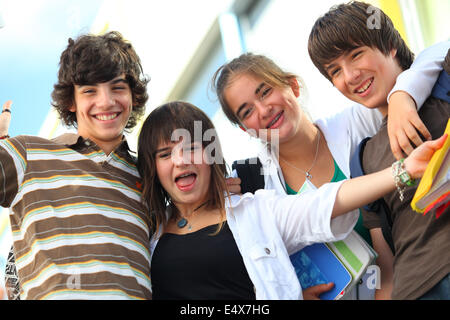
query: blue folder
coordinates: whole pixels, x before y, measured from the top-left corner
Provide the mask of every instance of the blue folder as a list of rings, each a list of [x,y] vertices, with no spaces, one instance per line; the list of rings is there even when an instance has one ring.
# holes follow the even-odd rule
[[[290,256],[291,261],[295,269],[298,278],[303,289],[316,285],[332,282],[336,285],[331,290],[320,295],[319,298],[323,300],[333,300],[340,295],[343,290],[349,285],[353,277],[331,250],[324,243],[318,243],[307,247]]]

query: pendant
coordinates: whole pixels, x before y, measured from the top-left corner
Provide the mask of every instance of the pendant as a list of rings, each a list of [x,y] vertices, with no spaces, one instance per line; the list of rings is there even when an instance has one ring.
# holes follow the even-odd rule
[[[309,181],[310,180],[312,179],[312,175],[308,172],[305,172],[306,177]]]
[[[178,228],[183,228],[187,225],[188,221],[184,218],[180,219],[177,223]]]

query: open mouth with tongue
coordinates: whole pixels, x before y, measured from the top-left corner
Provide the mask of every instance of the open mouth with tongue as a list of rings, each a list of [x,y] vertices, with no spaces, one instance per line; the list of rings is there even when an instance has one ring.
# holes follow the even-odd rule
[[[194,186],[197,179],[197,175],[193,172],[187,172],[177,176],[175,179],[175,183],[180,191],[188,191],[192,190]]]

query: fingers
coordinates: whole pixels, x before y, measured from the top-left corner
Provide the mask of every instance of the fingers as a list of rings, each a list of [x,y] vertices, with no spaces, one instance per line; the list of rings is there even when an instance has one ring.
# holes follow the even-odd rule
[[[11,110],[12,102],[13,101],[10,100],[6,101],[3,105],[3,109],[2,109],[3,111],[7,110]]]
[[[431,140],[431,135],[429,131],[424,124],[420,118],[417,113],[413,113],[409,118],[409,122],[404,125],[402,129],[404,134],[399,138],[399,142],[401,147],[405,153],[409,155],[412,151],[413,147],[412,148],[411,142],[417,147],[423,143],[423,141],[419,134],[420,133],[427,140]]]
[[[11,119],[11,110],[12,102],[11,100],[4,102],[2,111],[0,114],[0,137],[7,137],[8,135],[9,126]]]
[[[389,100],[388,115],[388,131],[392,153],[397,160],[398,160],[404,157],[403,151],[407,155],[411,154],[414,148],[420,146],[423,142],[420,133],[426,141],[431,139],[431,135],[427,128],[419,117],[414,99],[406,92],[400,91],[396,91],[391,96]]]
[[[417,153],[421,153],[423,154],[425,158],[430,157],[429,153],[433,153],[442,147],[448,137],[448,134],[443,134],[442,136],[436,139],[431,141],[427,141],[424,145],[417,148]]]
[[[240,194],[241,192],[241,188],[240,183],[241,185],[241,179],[239,178],[228,178],[227,177],[226,182],[228,189],[229,192],[235,194]]]
[[[333,282],[329,282],[331,283],[317,285],[313,287],[311,287],[312,291],[313,292],[317,294],[318,297],[321,294],[330,290],[334,287],[334,283]]]
[[[403,129],[406,136],[408,140],[407,142],[407,146],[413,148],[410,142],[412,142],[416,147],[422,144],[423,142],[422,138],[420,136],[417,131],[415,127],[411,124],[412,125],[407,126]],[[426,131],[428,132],[429,131],[425,128]],[[408,153],[406,154],[409,154],[412,150]],[[405,148],[404,151],[406,152]]]
[[[397,161],[403,158],[403,155],[402,150],[399,144],[398,145],[398,141],[395,137],[392,139],[390,139],[390,142],[391,150],[393,154]]]
[[[303,290],[303,296],[305,300],[320,300],[319,295],[330,290],[334,287],[334,283],[330,282],[330,283],[313,286]]]
[[[403,158],[403,153],[407,155],[411,154],[415,147],[419,146],[424,142],[420,136],[419,133],[423,135],[426,140],[431,140],[431,135],[428,130],[419,117],[414,116],[411,120],[403,125],[403,126],[396,129],[392,129],[392,138],[390,137],[391,150],[394,156],[398,160]]]
[[[417,113],[411,120],[411,123],[417,131],[419,131],[426,140],[430,140],[432,139],[432,135],[431,134],[427,128],[418,115]],[[416,144],[416,146],[421,145],[419,144],[415,143],[414,139],[413,141],[415,145]],[[417,133],[414,129],[414,134],[418,134]],[[420,141],[422,141],[421,138]]]
[[[409,138],[405,131],[399,131],[396,136],[397,142],[399,149],[395,151],[398,153],[399,157],[398,159],[403,157],[403,152],[407,155],[411,154],[411,153],[414,149],[410,142]]]
[[[241,183],[241,179],[237,177],[235,178],[229,177],[231,178],[227,178],[226,181],[227,185],[240,185]]]
[[[444,134],[444,135],[437,139],[436,140],[428,141],[423,144],[414,150],[412,154],[405,159],[405,168],[412,178],[420,178],[424,173],[426,169],[429,162],[436,151],[442,147],[448,138],[448,134]]]
[[[435,140],[431,141],[430,142],[433,148],[436,150],[440,149],[444,144],[446,141],[448,137],[448,134],[444,134],[439,138]]]

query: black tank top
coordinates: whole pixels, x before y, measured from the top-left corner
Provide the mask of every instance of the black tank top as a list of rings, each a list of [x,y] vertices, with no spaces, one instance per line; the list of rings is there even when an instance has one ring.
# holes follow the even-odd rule
[[[235,300],[239,299],[254,300],[255,296],[252,283],[249,277],[231,231],[226,221],[218,235],[210,235],[216,231],[217,225],[211,225],[192,233],[181,235],[166,233],[159,239],[152,258],[151,267],[151,276],[153,296],[154,300],[168,299]]]

